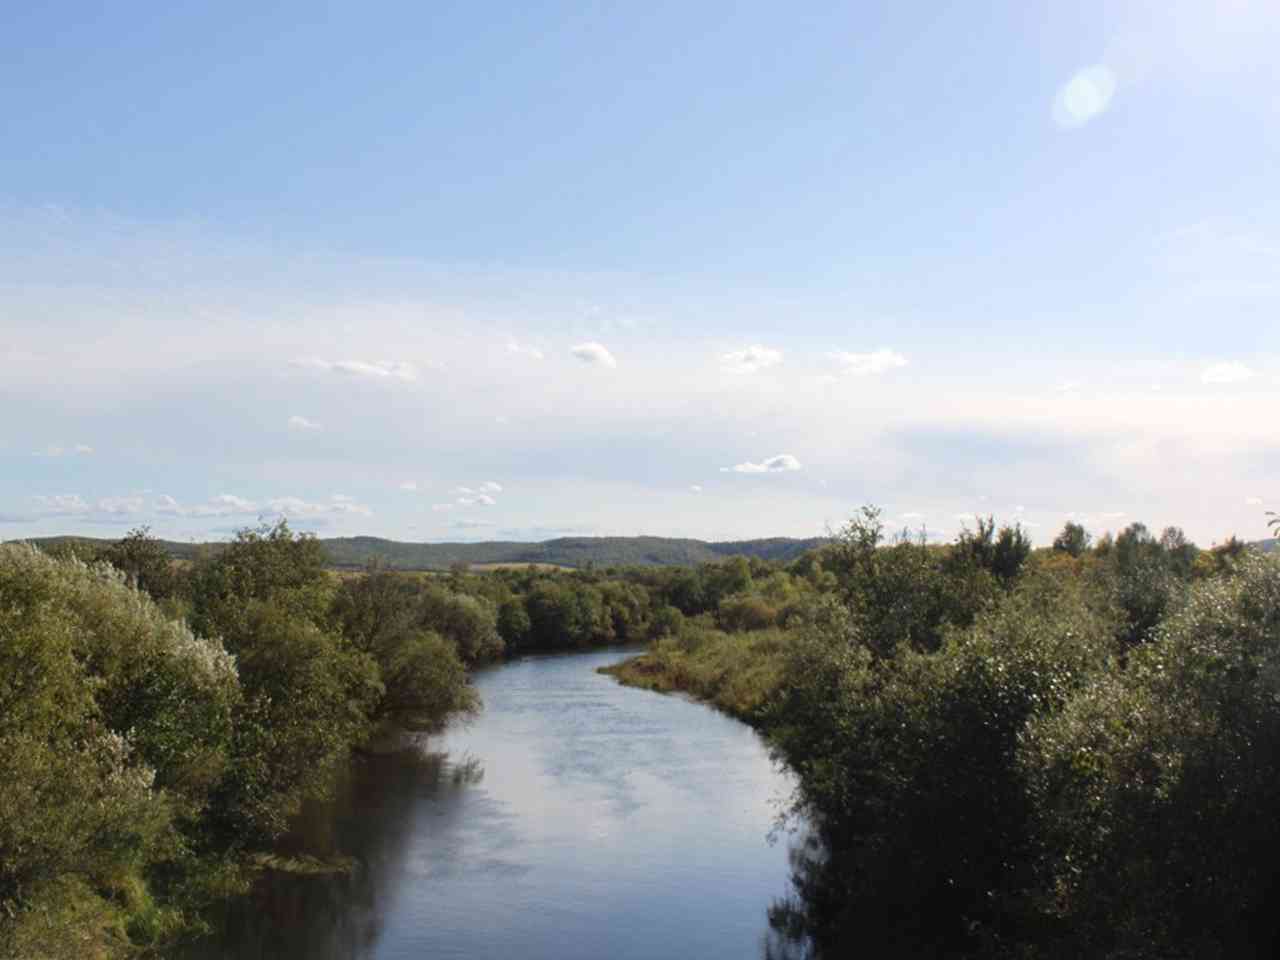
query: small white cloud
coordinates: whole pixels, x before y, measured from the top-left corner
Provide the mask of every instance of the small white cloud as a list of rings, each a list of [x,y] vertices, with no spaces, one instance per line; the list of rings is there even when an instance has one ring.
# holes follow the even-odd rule
[[[456,486],[451,492],[455,494],[464,495],[472,495],[476,493],[476,491],[470,487],[464,486]]]
[[[253,501],[231,494],[223,494],[211,498],[204,503],[192,506],[185,506],[170,495],[160,495],[152,502],[152,509],[159,514],[177,516],[202,517],[224,517],[242,515],[254,515],[259,513],[259,505]]]
[[[802,466],[798,459],[789,454],[779,454],[757,463],[753,462],[740,463],[733,466],[720,468],[721,472],[731,472],[747,474],[758,474],[787,472],[801,470]]]
[[[251,515],[259,513],[259,506],[254,502],[233,494],[222,494],[211,498],[205,503],[189,509],[189,514],[196,516],[218,516]]]
[[[291,364],[296,367],[324,372],[331,372],[372,379],[411,381],[418,379],[417,367],[408,362],[387,360],[377,361],[349,360],[331,361],[316,357],[305,357],[292,360]]]
[[[1079,70],[1059,89],[1053,105],[1053,116],[1058,125],[1065,128],[1072,128],[1084,125],[1107,110],[1115,94],[1117,83],[1115,74],[1109,67],[1099,64]]]
[[[144,498],[138,495],[121,497],[109,497],[98,499],[97,508],[100,512],[116,515],[129,515],[141,513],[144,508]]]
[[[784,359],[781,351],[758,344],[754,344],[738,350],[722,354],[720,358],[723,368],[727,373],[751,374],[778,364]]]
[[[372,516],[372,509],[366,505],[356,503],[349,499],[335,500],[325,503],[310,502],[298,497],[286,496],[268,500],[268,506],[272,512],[287,517],[309,518],[333,515],[349,515]]]
[[[689,490],[694,493],[703,493],[703,487],[698,484],[693,484],[689,486]]]
[[[916,511],[909,511],[911,512],[906,512],[899,515],[900,519],[907,521],[921,520],[925,518],[926,514]]]
[[[503,491],[503,487],[498,483],[494,481],[486,481],[481,483],[478,489],[482,492],[487,493],[500,493]]]
[[[62,494],[60,495],[39,495],[31,498],[41,513],[52,515],[76,515],[88,513],[91,507],[77,494]]]
[[[317,431],[321,430],[321,425],[300,415],[295,415],[288,418],[288,427],[293,430],[302,431]]]
[[[1071,379],[1058,380],[1053,388],[1054,392],[1066,395],[1073,395],[1078,393],[1083,389],[1084,385],[1082,381]]]
[[[399,483],[399,489],[406,492],[416,492],[419,488],[417,482],[413,480],[407,480]]]
[[[1023,505],[1016,505],[1014,509],[1016,513],[1020,514],[1026,512],[1026,507]]]
[[[1262,497],[1250,496],[1245,499],[1245,505],[1250,506],[1262,506],[1264,502]]]
[[[455,510],[455,504],[451,503],[436,503],[431,506],[431,510],[435,512],[443,512]]]
[[[534,360],[540,361],[544,359],[544,352],[538,348],[526,345],[522,345],[514,340],[509,340],[506,348],[509,353],[528,357]]]
[[[1248,381],[1255,376],[1255,371],[1240,362],[1219,362],[1209,365],[1201,374],[1201,382],[1205,384],[1230,384]]]
[[[496,500],[492,497],[486,494],[480,493],[475,493],[471,495],[458,497],[456,501],[459,505],[468,506],[474,506],[479,505],[488,506],[492,506],[496,504]]]
[[[616,360],[605,346],[597,342],[588,342],[572,346],[570,353],[585,363],[612,368],[617,366]]]
[[[339,493],[335,493],[331,495],[331,501],[338,503],[350,503],[355,502],[355,498],[351,496]]]
[[[828,353],[828,357],[836,362],[846,374],[857,376],[882,374],[890,370],[906,366],[908,361],[903,355],[887,348],[882,348],[871,352],[861,353],[842,351],[833,351]]]
[[[55,444],[51,444],[40,450],[34,452],[33,456],[58,457],[76,455],[86,455],[94,453],[93,447],[82,443],[67,447]]]

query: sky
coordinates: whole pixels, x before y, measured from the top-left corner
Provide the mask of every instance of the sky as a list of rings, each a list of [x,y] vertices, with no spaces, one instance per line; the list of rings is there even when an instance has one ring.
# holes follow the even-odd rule
[[[1019,523],[1044,544],[1070,519],[1094,531],[1177,524],[1201,544],[1266,536],[1267,509],[1280,509],[1280,13],[1266,0],[778,3],[227,3],[43,3],[0,6],[0,540],[68,532],[112,538],[140,525],[171,539],[219,539],[277,517],[324,536],[365,534],[419,542],[642,534],[710,539],[820,535],[841,526],[862,503],[880,505],[887,523],[948,540],[978,515]]]

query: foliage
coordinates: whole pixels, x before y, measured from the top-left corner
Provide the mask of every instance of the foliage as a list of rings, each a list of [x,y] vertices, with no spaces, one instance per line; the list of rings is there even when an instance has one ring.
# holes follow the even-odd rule
[[[677,635],[666,635],[641,656],[601,670],[631,685],[664,692],[679,690],[691,693],[733,716],[757,721],[768,697],[777,689],[787,648],[792,641],[791,634],[775,629],[730,634],[689,624],[682,624]]]
[[[129,531],[124,538],[112,544],[100,553],[100,558],[125,573],[130,583],[142,590],[159,602],[174,594],[177,585],[172,563],[168,552],[160,541],[150,536],[149,527],[143,526]]]
[[[232,662],[217,644],[198,639],[183,626],[165,619],[147,597],[126,585],[123,576],[107,566],[88,566],[75,559],[59,561],[22,546],[0,546],[0,823],[0,952],[18,955],[47,936],[43,956],[82,956],[86,946],[106,957],[127,949],[131,929],[156,937],[174,925],[174,912],[156,909],[145,892],[144,878],[173,870],[182,856],[183,837],[208,803],[210,788],[223,769],[238,688]],[[94,937],[52,935],[63,923],[94,923]]]
[[[332,614],[343,636],[377,664],[382,685],[381,696],[370,714],[376,723],[389,722],[408,729],[430,730],[439,729],[452,714],[472,712],[478,706],[473,690],[466,684],[465,669],[456,643],[423,626],[425,616],[420,580],[373,566],[364,577],[344,581],[335,597]]]
[[[1083,555],[1089,548],[1092,537],[1083,525],[1069,521],[1064,524],[1062,531],[1055,538],[1052,545],[1053,550],[1063,552],[1075,557]]]
[[[1280,801],[1280,562],[1250,556],[1234,576],[1198,583],[1123,670],[1111,673],[1077,692],[1062,712],[1038,718],[1029,729],[1020,755],[1047,849],[1045,864],[1056,910],[1103,948],[1114,949],[1149,943],[1154,954],[1180,947],[1201,956],[1234,955],[1276,941],[1276,895],[1270,880],[1280,849],[1280,827],[1273,814]]]

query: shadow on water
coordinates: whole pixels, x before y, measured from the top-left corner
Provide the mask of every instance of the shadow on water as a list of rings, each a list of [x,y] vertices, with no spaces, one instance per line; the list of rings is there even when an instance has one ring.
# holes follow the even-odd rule
[[[264,869],[247,897],[228,902],[214,919],[215,936],[182,950],[179,960],[212,960],[233,956],[240,960],[354,960],[373,956],[389,912],[393,910],[412,836],[428,810],[447,822],[461,813],[457,793],[481,782],[485,773],[479,759],[467,756],[455,758],[414,745],[391,752],[356,756],[337,784],[330,802],[308,805],[280,846],[281,862],[307,857],[307,863],[348,863],[350,868],[302,873],[288,869]]]

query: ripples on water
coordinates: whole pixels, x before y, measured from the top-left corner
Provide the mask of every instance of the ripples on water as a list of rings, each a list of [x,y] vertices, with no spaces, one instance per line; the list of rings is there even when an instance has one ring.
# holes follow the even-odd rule
[[[184,955],[191,960],[217,957],[238,960],[418,960],[422,958],[519,958],[538,960],[762,957],[767,950],[769,906],[789,891],[787,843],[768,841],[791,782],[773,768],[756,735],[743,725],[695,703],[620,686],[594,670],[625,655],[612,651],[525,659],[481,672],[475,679],[486,709],[472,724],[391,755],[357,758],[331,807],[308,811],[294,840],[301,852],[353,855],[360,865],[352,874],[306,879],[271,874],[249,900],[230,906],[224,935]]]

